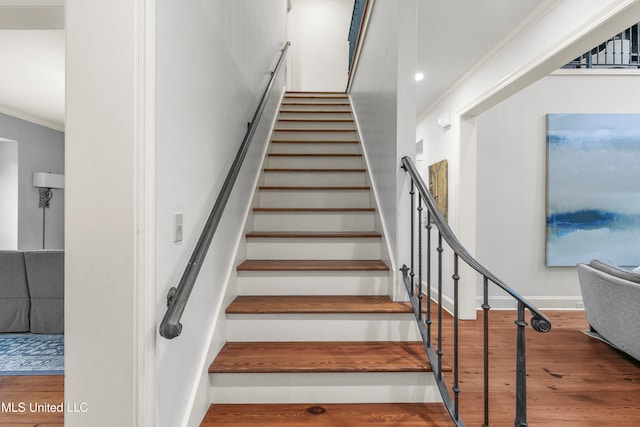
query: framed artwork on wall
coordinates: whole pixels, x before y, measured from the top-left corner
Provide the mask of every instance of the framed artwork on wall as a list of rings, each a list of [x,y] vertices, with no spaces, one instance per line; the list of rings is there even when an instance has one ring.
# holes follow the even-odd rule
[[[429,188],[430,192],[436,201],[438,208],[444,217],[448,222],[448,164],[447,160],[443,160],[436,163],[429,165]]]
[[[640,114],[547,114],[547,201],[546,224],[546,266],[574,266],[578,263],[586,263],[595,258],[605,259],[622,266],[640,266]]]

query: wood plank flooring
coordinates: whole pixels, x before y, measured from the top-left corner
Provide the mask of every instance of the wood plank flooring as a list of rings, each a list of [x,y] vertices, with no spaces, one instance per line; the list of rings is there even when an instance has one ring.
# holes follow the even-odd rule
[[[64,402],[64,376],[59,375],[55,376],[0,376],[0,404],[5,407],[0,406],[0,426],[11,427],[64,427],[64,413],[54,412],[46,412],[38,409],[36,405],[41,404],[59,405]],[[19,410],[19,403],[24,403],[25,412],[12,412],[8,410],[8,405],[14,404],[15,409]]]
[[[583,311],[545,311],[554,325],[550,333],[541,334],[528,327],[526,332],[527,362],[527,398],[529,427],[630,427],[640,425],[640,363],[581,332],[589,328]],[[491,404],[490,427],[513,427],[515,400],[515,343],[516,331],[513,323],[517,314],[512,311],[491,311],[489,316],[490,322],[490,398]],[[460,370],[460,399],[461,415],[467,426],[481,426],[483,421],[482,360],[482,313],[477,321],[461,321],[460,326]],[[452,324],[451,316],[445,315],[443,319],[443,335],[451,336]],[[451,341],[446,339],[444,347],[445,357],[451,354]]]
[[[580,311],[546,311],[554,324],[551,333],[541,334],[527,329],[529,427],[634,427],[640,425],[640,364],[606,345],[581,333],[588,328],[584,313]],[[423,410],[387,407],[390,413],[362,408],[364,413],[348,407],[329,410],[331,405],[321,405],[331,417],[307,415],[309,404],[288,412],[281,408],[264,408],[265,414],[256,413],[253,419],[234,418],[232,407],[226,413],[212,414],[216,421],[205,420],[204,426],[244,426],[260,425],[254,420],[263,419],[270,421],[266,425],[343,426],[357,427],[388,421],[388,425],[408,427],[439,425],[429,423],[425,417],[436,416]],[[490,419],[491,427],[513,427],[513,391],[515,359],[513,347],[515,336],[513,325],[515,312],[492,311],[490,315],[492,329],[490,343],[492,355],[490,396],[492,408]],[[461,401],[462,415],[467,426],[480,426],[483,418],[481,337],[482,325],[481,319],[474,321],[464,321],[460,323],[461,367]],[[36,377],[0,377],[0,401],[30,402],[42,398],[51,403],[63,401],[63,376],[40,376]],[[0,426],[16,426],[63,427],[62,414],[15,414],[0,411]],[[451,317],[443,316],[443,328],[451,328]],[[398,418],[415,423],[401,424]],[[445,355],[450,351],[445,342]]]

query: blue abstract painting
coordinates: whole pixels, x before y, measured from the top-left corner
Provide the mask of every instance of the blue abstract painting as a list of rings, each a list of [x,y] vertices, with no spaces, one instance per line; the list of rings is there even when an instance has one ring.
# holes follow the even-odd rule
[[[548,114],[547,120],[548,177],[547,186],[547,266],[574,266],[578,263],[587,263],[592,259],[599,258],[608,260],[618,265],[635,267],[640,265],[640,114]]]

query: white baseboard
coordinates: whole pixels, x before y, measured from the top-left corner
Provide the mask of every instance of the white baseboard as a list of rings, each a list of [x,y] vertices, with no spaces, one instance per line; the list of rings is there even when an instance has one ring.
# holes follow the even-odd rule
[[[584,304],[581,296],[533,296],[525,298],[536,307],[541,310],[584,310]],[[489,296],[489,304],[492,310],[513,310],[517,309],[517,305],[516,300],[509,296]],[[442,298],[443,304],[443,308],[450,313],[453,313],[454,304],[453,299],[444,294]],[[476,306],[479,311],[482,308],[483,300],[482,296],[476,296]],[[432,289],[432,298],[436,299],[438,295],[437,289]]]
[[[541,310],[583,310],[584,306],[583,301],[581,296],[534,296],[525,298],[536,307]],[[491,309],[504,310],[513,310],[517,309],[516,300],[507,296],[489,297],[489,303]],[[481,297],[477,297],[477,306],[481,307],[483,301]]]

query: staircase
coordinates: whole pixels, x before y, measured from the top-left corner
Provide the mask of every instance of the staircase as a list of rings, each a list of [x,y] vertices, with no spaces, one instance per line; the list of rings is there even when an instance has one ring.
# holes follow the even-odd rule
[[[452,422],[442,404],[409,304],[390,300],[390,268],[382,260],[386,251],[382,234],[377,230],[375,204],[369,185],[357,133],[347,96],[336,93],[287,93],[283,101],[255,201],[246,239],[247,260],[238,266],[238,296],[226,309],[226,343],[209,368],[211,406],[201,426],[272,425],[355,426],[375,424],[402,426],[451,426]]]

